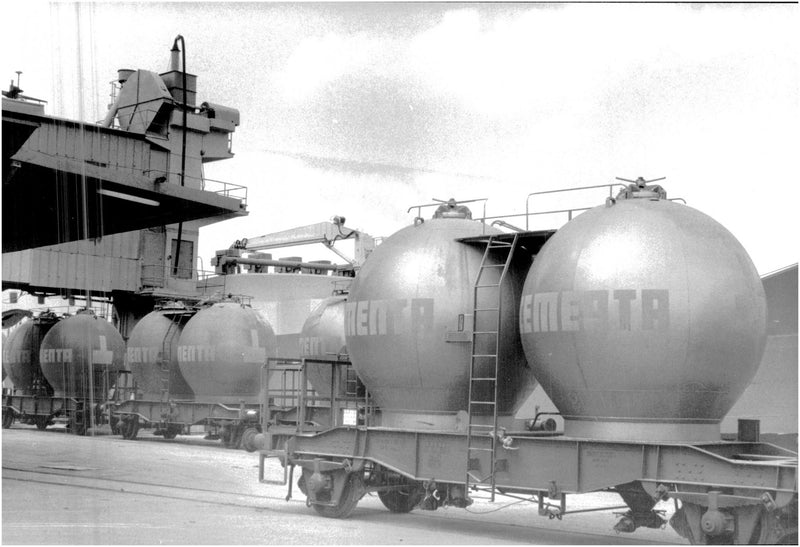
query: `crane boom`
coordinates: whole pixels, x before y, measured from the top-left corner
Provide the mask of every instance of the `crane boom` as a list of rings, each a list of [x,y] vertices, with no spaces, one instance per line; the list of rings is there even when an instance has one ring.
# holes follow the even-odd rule
[[[312,244],[323,244],[355,267],[360,267],[375,247],[375,238],[365,233],[344,226],[344,217],[334,217],[334,222],[322,222],[255,237],[238,240],[230,247],[241,250],[256,251],[284,247]],[[354,251],[355,257],[349,258],[333,247],[335,242],[352,238],[354,242]]]

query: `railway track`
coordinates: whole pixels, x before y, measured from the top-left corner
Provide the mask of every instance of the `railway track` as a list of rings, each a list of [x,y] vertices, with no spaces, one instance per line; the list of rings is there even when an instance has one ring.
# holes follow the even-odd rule
[[[80,538],[85,543],[94,543],[92,537],[105,538],[116,533],[127,534],[138,542],[159,543],[185,542],[184,538],[202,519],[202,515],[213,515],[224,522],[227,514],[253,517],[246,520],[253,529],[263,528],[265,522],[285,524],[272,527],[278,531],[285,526],[294,531],[288,535],[278,532],[270,539],[261,538],[263,543],[387,543],[387,538],[396,537],[399,544],[411,540],[435,543],[497,543],[662,544],[666,541],[643,539],[638,536],[624,536],[571,529],[557,529],[545,520],[540,526],[515,522],[523,508],[529,517],[536,519],[533,507],[519,508],[512,512],[494,511],[480,520],[462,511],[415,512],[401,519],[385,510],[376,497],[366,496],[351,519],[337,522],[325,521],[327,531],[324,535],[311,524],[318,522],[300,498],[287,501],[282,487],[270,487],[262,494],[239,491],[232,485],[228,489],[211,488],[200,485],[172,484],[150,480],[101,476],[107,470],[94,462],[84,462],[53,464],[46,461],[32,461],[28,464],[11,463],[3,465],[3,542],[18,542],[19,535],[41,541],[57,531],[65,537]],[[119,509],[108,512],[111,518],[92,520],[92,510],[82,517],[59,523],[57,518],[38,523],[18,520],[16,491],[48,492],[47,498],[68,500],[83,499],[103,500],[106,507]],[[164,520],[174,525],[157,524],[143,527],[136,522],[151,513],[141,509],[166,508]],[[216,447],[190,446],[187,451],[216,452]],[[214,543],[204,532],[190,541],[198,543]],[[231,543],[247,543],[246,535],[227,537]],[[192,515],[187,528],[180,525],[181,516]],[[498,509],[504,505],[500,502],[483,509]],[[296,522],[303,523],[299,531]],[[128,515],[120,520],[122,512]]]

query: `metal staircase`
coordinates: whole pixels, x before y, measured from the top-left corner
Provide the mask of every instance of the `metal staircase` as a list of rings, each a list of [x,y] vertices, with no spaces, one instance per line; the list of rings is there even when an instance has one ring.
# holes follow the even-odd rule
[[[514,234],[512,241],[498,239],[495,235],[488,236],[473,290],[473,314],[468,409],[465,493],[477,485],[489,483],[491,502],[495,497],[496,450],[498,441],[497,428],[498,409],[497,405],[500,338],[500,325],[502,314],[502,287],[517,247],[519,234]],[[487,475],[479,470],[480,454],[490,452],[490,467]],[[491,416],[490,424],[478,418]],[[493,260],[501,254],[506,256],[498,261]]]

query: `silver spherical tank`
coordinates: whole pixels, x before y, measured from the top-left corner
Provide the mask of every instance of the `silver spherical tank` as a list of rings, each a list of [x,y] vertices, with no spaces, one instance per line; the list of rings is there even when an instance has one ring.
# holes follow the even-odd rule
[[[183,377],[178,364],[178,342],[187,316],[174,309],[155,310],[142,318],[133,328],[127,342],[126,362],[135,380],[142,399],[149,400],[185,400],[193,398],[193,393]]]
[[[186,324],[180,338],[178,348],[178,362],[181,373],[198,400],[231,404],[259,402],[262,368],[268,357],[274,357],[276,352],[276,341],[272,328],[265,318],[255,310],[236,302],[220,302],[200,311]]]
[[[578,216],[558,231],[545,245],[536,258],[525,282],[520,309],[520,329],[525,352],[539,382],[565,418],[565,433],[570,436],[635,440],[719,440],[719,423],[755,375],[765,344],[765,295],[757,271],[743,247],[725,228],[709,217],[685,205],[669,201],[661,188],[631,186],[617,198]]]
[[[8,336],[3,342],[3,372],[7,373],[18,393],[24,395],[52,395],[53,389],[43,375],[39,360],[39,352],[42,341],[47,333],[58,320],[53,313],[44,313],[37,317],[23,320]]]
[[[42,341],[40,349],[40,364],[44,375],[53,388],[55,397],[75,397],[79,398],[92,397],[99,400],[105,399],[107,390],[115,384],[117,373],[124,369],[125,344],[121,335],[112,324],[88,311],[86,311],[60,321],[51,328]]]
[[[345,339],[344,323],[346,296],[332,296],[322,301],[307,318],[302,328],[299,340],[299,347],[300,357],[305,358],[335,361],[340,357],[347,354]],[[330,397],[333,382],[332,369],[331,365],[309,363],[306,368],[308,381],[316,392],[323,397]],[[338,394],[344,396],[347,388],[345,379],[340,379]]]
[[[387,239],[371,254],[353,282],[346,306],[345,329],[347,346],[353,365],[385,416],[389,413],[450,413],[468,410],[474,284],[481,264],[485,245],[458,241],[458,239],[500,233],[495,229],[457,214],[437,215],[432,219],[404,228]],[[535,384],[522,352],[517,324],[518,302],[524,273],[515,269],[509,272],[501,296],[502,309],[497,408],[501,414],[510,414],[533,389]],[[484,307],[497,306],[497,294],[494,302],[478,303]],[[487,393],[475,395],[474,400],[488,400]],[[496,264],[503,260],[489,256],[490,263]],[[499,277],[500,268],[487,268]],[[476,353],[485,353],[490,350],[478,347]],[[478,331],[492,328],[478,324]],[[488,274],[483,282],[490,283]]]

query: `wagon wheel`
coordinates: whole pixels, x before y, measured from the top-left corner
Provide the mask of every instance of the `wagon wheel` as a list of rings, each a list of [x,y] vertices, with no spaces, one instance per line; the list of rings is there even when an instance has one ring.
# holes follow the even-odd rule
[[[223,446],[230,449],[235,449],[239,447],[242,437],[242,425],[229,424],[224,426],[220,434]]]
[[[751,536],[743,543],[772,545],[779,544],[797,544],[797,508],[796,504],[785,511],[770,511],[762,510]],[[699,518],[705,511],[704,507],[689,503],[685,503],[680,511],[686,515],[686,526],[681,530],[675,529],[693,545],[708,545],[731,544],[736,543],[736,537],[734,532],[714,536],[704,534],[699,524]],[[736,519],[739,511],[733,510]]]
[[[344,487],[337,505],[331,506],[317,504],[313,504],[313,507],[317,513],[324,517],[341,519],[346,518],[352,513],[364,493],[360,478],[357,473],[351,473],[346,479]]]
[[[219,437],[224,448],[232,448],[233,433],[231,424],[225,424],[221,429],[219,433]]]
[[[4,410],[2,414],[2,429],[9,429],[13,423],[15,418],[13,411],[9,410]]]
[[[138,416],[129,416],[122,419],[120,427],[123,439],[131,440],[137,437],[139,426],[139,420]]]
[[[35,424],[38,430],[44,430],[49,426],[50,422],[49,416],[37,415],[35,418]]]
[[[423,499],[425,494],[424,490],[417,485],[409,485],[400,489],[387,491],[379,491],[378,496],[386,508],[395,513],[407,513],[413,510]]]
[[[798,545],[797,516],[797,497],[795,500],[781,511],[775,512],[762,511],[756,531],[751,539],[751,543],[781,545]]]
[[[241,439],[241,445],[245,450],[249,452],[253,452],[256,450],[255,441],[255,437],[258,433],[257,429],[253,427],[247,427],[242,434]]]
[[[73,413],[70,419],[69,423],[69,427],[73,435],[84,436],[86,433],[87,427],[86,420],[87,416],[82,410],[78,410]]]
[[[173,424],[168,424],[163,433],[163,438],[169,440],[175,439],[178,434],[181,430],[180,426]]]

